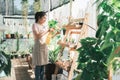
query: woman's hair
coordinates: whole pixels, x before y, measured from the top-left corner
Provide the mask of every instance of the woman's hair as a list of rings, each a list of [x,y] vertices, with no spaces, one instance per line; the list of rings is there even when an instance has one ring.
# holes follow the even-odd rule
[[[38,22],[39,19],[46,15],[46,12],[42,11],[38,12],[36,12],[35,17],[35,22]]]

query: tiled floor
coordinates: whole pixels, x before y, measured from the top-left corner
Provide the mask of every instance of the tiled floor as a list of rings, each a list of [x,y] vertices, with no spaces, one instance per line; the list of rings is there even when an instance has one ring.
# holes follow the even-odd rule
[[[5,77],[0,77],[0,80],[34,80],[34,75],[32,71],[33,70],[28,69],[28,66],[26,61],[23,57],[23,59],[14,59],[13,58],[12,63],[11,76]]]

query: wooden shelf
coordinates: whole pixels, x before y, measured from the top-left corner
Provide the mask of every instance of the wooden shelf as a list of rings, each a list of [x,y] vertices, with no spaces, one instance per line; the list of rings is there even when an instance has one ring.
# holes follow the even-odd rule
[[[58,44],[62,46],[63,47],[69,47],[71,49],[76,49],[77,45],[76,46],[73,42],[73,44],[65,42],[59,41],[58,40]]]
[[[63,47],[69,47],[69,44],[61,41],[57,41],[59,42],[57,43]]]
[[[81,29],[82,27],[80,24],[78,27],[75,25],[71,25],[69,24],[65,26],[66,30],[73,29]]]

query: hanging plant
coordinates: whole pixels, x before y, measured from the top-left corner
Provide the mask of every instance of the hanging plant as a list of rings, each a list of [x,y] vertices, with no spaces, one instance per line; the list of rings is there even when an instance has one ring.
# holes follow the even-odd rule
[[[22,0],[21,4],[22,2],[22,13],[24,21],[23,22],[24,25],[26,30],[26,35],[27,33],[27,28],[28,30],[27,25],[28,21],[27,23],[28,10],[28,0]]]
[[[23,16],[27,16],[28,14],[28,0],[22,0],[21,4],[22,2],[22,14]]]
[[[40,6],[41,8],[40,1],[41,0],[35,0],[33,4],[34,8],[34,11],[35,13],[41,10]]]

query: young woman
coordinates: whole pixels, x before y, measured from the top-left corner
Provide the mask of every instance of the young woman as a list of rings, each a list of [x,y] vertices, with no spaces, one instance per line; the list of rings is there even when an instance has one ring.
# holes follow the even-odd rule
[[[34,37],[34,45],[32,58],[33,62],[32,60],[34,67],[35,65],[35,80],[44,80],[44,76],[43,78],[44,74],[44,68],[47,63],[48,65],[48,50],[47,46],[45,42],[46,41],[47,33],[50,31],[54,31],[51,29],[48,30],[46,26],[44,26],[44,24],[46,21],[46,13],[42,11],[41,12],[37,12],[35,15],[35,22],[32,27],[32,29]]]

